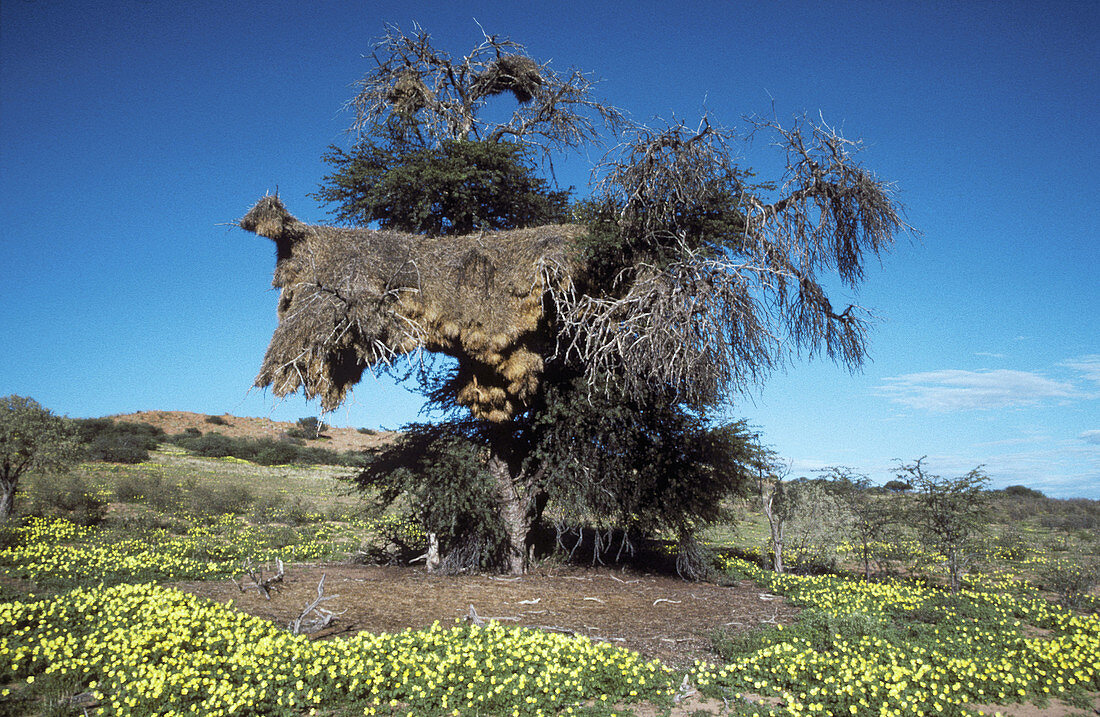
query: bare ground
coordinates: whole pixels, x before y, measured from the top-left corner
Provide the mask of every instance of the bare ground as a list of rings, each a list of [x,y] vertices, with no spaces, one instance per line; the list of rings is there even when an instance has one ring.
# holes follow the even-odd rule
[[[514,578],[483,575],[441,576],[428,574],[422,567],[397,567],[342,565],[288,567],[282,584],[267,601],[255,588],[242,592],[232,581],[176,583],[181,589],[222,603],[233,599],[235,608],[285,627],[316,595],[321,574],[326,574],[325,596],[340,595],[324,604],[325,609],[345,613],[317,638],[358,631],[387,632],[426,627],[437,621],[447,625],[469,614],[471,604],[479,617],[499,620],[506,625],[517,625],[576,634],[624,647],[672,666],[688,666],[696,659],[716,661],[708,636],[718,627],[736,631],[777,624],[790,624],[798,611],[781,598],[770,595],[748,580],[726,587],[708,583],[688,583],[673,577],[620,570],[559,567]]]

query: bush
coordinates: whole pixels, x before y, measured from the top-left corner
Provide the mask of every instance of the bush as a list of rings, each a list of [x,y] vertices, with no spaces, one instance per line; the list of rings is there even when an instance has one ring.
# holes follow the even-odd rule
[[[285,465],[297,462],[299,458],[300,448],[287,442],[271,441],[258,442],[252,458],[248,459],[258,464],[265,465]]]
[[[316,464],[358,466],[362,464],[362,457],[354,453],[341,453],[321,448],[299,446],[292,440],[284,440],[232,438],[216,432],[200,436],[180,434],[171,437],[171,441],[198,456],[211,457],[234,457],[263,465]]]
[[[157,445],[156,441],[129,434],[106,434],[97,437],[93,443],[88,446],[87,455],[90,460],[131,464],[138,464],[149,460],[149,451],[155,449]]]
[[[155,450],[165,435],[163,430],[146,423],[125,422],[104,418],[84,419],[75,421],[78,438],[85,447],[85,455],[90,460],[135,464],[149,460],[149,451]]]
[[[254,500],[251,490],[245,486],[237,484],[215,486],[196,486],[192,488],[186,497],[184,508],[193,515],[214,517],[227,514],[242,514],[248,512]]]
[[[28,514],[48,518],[63,518],[75,523],[88,526],[100,524],[106,517],[108,502],[104,496],[86,481],[82,475],[74,473],[68,474],[40,476],[32,483],[28,492]]]
[[[1026,487],[1022,485],[1015,485],[1007,487],[1003,491],[1004,495],[1016,498],[1031,498],[1044,499],[1046,496],[1040,491]]]
[[[1040,577],[1046,589],[1058,595],[1060,604],[1066,607],[1077,607],[1086,601],[1091,591],[1100,581],[1100,562],[1094,559],[1082,558],[1077,560],[1053,559],[1040,571]]]
[[[214,415],[207,415],[204,420],[207,423],[220,426],[225,426],[229,424],[222,416]]]
[[[358,433],[370,436],[377,435],[378,431],[370,428],[361,427],[357,429]]]

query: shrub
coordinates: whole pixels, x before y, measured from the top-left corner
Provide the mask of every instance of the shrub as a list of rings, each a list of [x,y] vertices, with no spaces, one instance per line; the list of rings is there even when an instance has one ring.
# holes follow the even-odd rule
[[[210,433],[198,437],[181,439],[176,442],[196,455],[208,457],[225,457],[234,455],[238,442],[231,438],[218,433]]]
[[[185,510],[197,516],[208,516],[212,517],[228,514],[242,514],[249,511],[255,497],[247,486],[236,484],[216,486],[208,486],[202,485],[193,487],[186,497]]]
[[[277,441],[257,442],[253,455],[249,460],[261,465],[284,465],[296,462],[299,456],[299,448],[291,444]]]
[[[361,434],[372,436],[377,434],[378,432],[377,430],[363,427],[356,429]]]
[[[89,460],[131,464],[138,464],[149,460],[149,451],[156,448],[157,442],[153,440],[130,434],[115,433],[100,435],[88,446],[87,453]]]
[[[207,415],[204,420],[207,423],[220,426],[225,426],[229,424],[222,416],[214,415]]]
[[[1100,581],[1100,563],[1095,559],[1081,558],[1076,560],[1058,559],[1051,560],[1040,572],[1040,577],[1045,588],[1058,595],[1060,603],[1066,607],[1077,607],[1086,601],[1091,591]]]
[[[1046,497],[1043,493],[1037,490],[1026,487],[1022,485],[1013,485],[1004,489],[1003,493],[1007,496],[1018,498],[1035,498],[1042,499]]]
[[[198,456],[211,457],[234,457],[263,465],[306,464],[344,465],[353,466],[361,465],[362,459],[358,454],[350,453],[341,454],[327,449],[302,446],[297,445],[294,440],[284,440],[233,438],[217,433],[211,433],[201,436],[193,436],[182,434],[171,436],[171,441]]]
[[[105,418],[75,420],[78,439],[85,447],[85,454],[89,460],[136,464],[149,460],[149,451],[155,450],[165,435],[163,430],[146,423],[119,421]]]
[[[69,474],[37,476],[28,493],[28,512],[32,515],[49,518],[63,518],[75,523],[88,526],[101,523],[106,516],[108,503],[105,497],[86,481],[82,475],[75,473]]]
[[[329,437],[322,435],[321,431],[324,426],[317,417],[308,417],[306,418],[298,419],[296,426],[287,430],[286,435],[291,438],[295,439],[314,440]]]

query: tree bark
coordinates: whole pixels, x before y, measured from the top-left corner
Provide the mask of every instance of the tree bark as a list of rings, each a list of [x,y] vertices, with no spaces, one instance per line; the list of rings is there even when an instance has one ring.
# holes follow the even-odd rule
[[[505,428],[490,435],[488,469],[496,486],[501,515],[507,537],[508,552],[504,567],[509,575],[523,575],[526,567],[526,541],[532,522],[530,507],[530,482],[523,474],[521,463],[517,458],[514,440]]]
[[[14,503],[16,484],[15,480],[0,480],[0,525],[5,525],[14,513]]]

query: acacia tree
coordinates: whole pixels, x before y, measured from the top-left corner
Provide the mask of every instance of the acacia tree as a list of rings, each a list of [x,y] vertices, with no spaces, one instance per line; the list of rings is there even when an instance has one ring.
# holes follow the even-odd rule
[[[55,415],[30,398],[11,395],[0,399],[0,526],[11,518],[14,511],[15,496],[19,480],[31,471],[63,467],[72,459],[76,447],[73,431],[64,419]]]
[[[957,478],[946,478],[926,472],[923,457],[910,464],[900,464],[898,471],[899,478],[911,483],[916,492],[914,506],[914,512],[920,534],[926,545],[944,556],[948,569],[951,592],[958,592],[961,584],[961,575],[974,555],[971,550],[973,539],[985,524],[988,499],[987,487],[989,479],[980,466]]]
[[[590,508],[606,496],[612,505],[642,507],[659,516],[663,485],[655,472],[646,480],[593,481],[595,473],[573,458],[578,451],[635,474],[630,455],[656,455],[672,447],[701,467],[670,490],[684,510],[663,508],[682,537],[717,495],[702,486],[720,486],[723,461],[708,450],[708,416],[790,358],[822,353],[853,370],[863,362],[869,315],[857,305],[834,310],[820,277],[834,273],[849,287],[859,285],[865,261],[882,253],[904,226],[890,188],[854,160],[859,146],[824,125],[801,120],[789,127],[757,118],[742,135],[702,121],[694,131],[681,123],[658,129],[629,125],[620,111],[593,99],[591,79],[577,70],[564,75],[528,57],[517,42],[489,35],[466,56],[456,59],[437,49],[423,29],[407,34],[391,27],[372,54],[375,64],[349,105],[355,112],[354,130],[363,141],[353,154],[330,153],[335,170],[317,196],[336,203],[341,218],[386,222],[408,214],[393,226],[442,234],[477,226],[510,227],[548,218],[546,213],[496,212],[496,202],[512,196],[472,191],[477,211],[407,194],[425,184],[419,171],[405,171],[433,156],[492,154],[472,147],[508,143],[527,152],[510,154],[512,162],[542,158],[598,140],[604,127],[623,138],[596,168],[594,194],[573,213],[586,227],[573,250],[573,267],[543,261],[544,311],[537,333],[523,340],[540,365],[538,389],[506,419],[466,422],[465,434],[486,451],[485,464],[507,541],[507,570],[523,571],[526,534],[550,494],[580,496]],[[772,183],[750,184],[751,174],[734,163],[733,142],[768,132],[787,158],[784,174]],[[452,347],[459,367],[421,372],[424,392],[437,406],[460,412],[456,376],[478,360]],[[482,111],[490,97],[511,92],[518,105],[504,121],[489,120]],[[517,192],[556,202],[545,186],[524,181]],[[614,407],[630,407],[638,420],[596,420]],[[723,445],[728,456],[740,450],[736,440]],[[563,437],[561,420],[579,430]],[[598,434],[582,435],[585,422]]]
[[[898,512],[895,507],[896,499],[873,491],[870,479],[865,475],[856,473],[849,467],[837,466],[822,470],[823,477],[830,481],[832,489],[851,517],[848,527],[851,538],[856,542],[863,569],[864,580],[869,580],[871,560],[875,557],[877,543],[884,540],[898,519]]]

